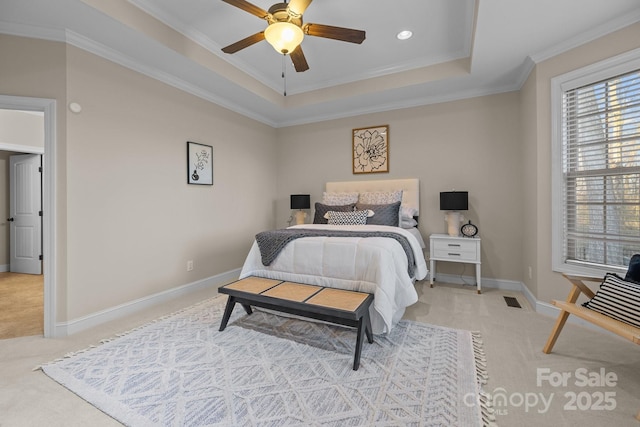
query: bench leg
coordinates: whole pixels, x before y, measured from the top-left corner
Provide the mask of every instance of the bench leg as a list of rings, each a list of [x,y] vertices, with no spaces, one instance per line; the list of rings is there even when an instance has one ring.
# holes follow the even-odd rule
[[[366,317],[365,322],[365,331],[368,341],[370,344],[374,342],[371,325],[370,318],[369,312],[365,313],[364,317]]]
[[[250,315],[252,314],[252,310],[250,305],[244,304],[241,303],[242,306],[247,314]]]
[[[358,321],[356,347],[355,351],[354,358],[353,370],[358,370],[360,362],[361,353],[364,339],[364,335],[366,334],[366,322],[364,314]]]
[[[546,354],[550,353],[559,335],[563,328],[570,313],[562,310],[557,319],[553,329],[548,339],[546,344],[543,349],[543,352]],[[575,303],[579,296],[581,291],[575,284],[573,286],[568,296],[566,301],[570,303]]]
[[[226,327],[228,323],[231,314],[235,305],[235,298],[229,295],[226,305],[224,313],[221,322],[220,326],[219,331],[223,331]]]
[[[371,324],[368,309],[359,320],[358,322],[356,347],[354,357],[354,361],[353,370],[358,370],[360,362],[362,348],[365,334],[369,343],[374,343]]]

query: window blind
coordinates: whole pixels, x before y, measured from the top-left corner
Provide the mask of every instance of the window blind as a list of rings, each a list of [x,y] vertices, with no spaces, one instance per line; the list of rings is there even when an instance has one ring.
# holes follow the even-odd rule
[[[564,92],[562,112],[563,128],[564,227],[564,244],[563,253],[566,262],[594,264],[608,266],[627,266],[631,255],[640,252],[640,70],[618,76]]]

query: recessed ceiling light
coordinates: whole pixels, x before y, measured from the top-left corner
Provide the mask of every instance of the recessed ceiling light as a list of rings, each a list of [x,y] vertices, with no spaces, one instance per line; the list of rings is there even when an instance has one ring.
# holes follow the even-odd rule
[[[408,30],[403,30],[398,33],[396,37],[400,40],[406,40],[412,37],[412,32]]]

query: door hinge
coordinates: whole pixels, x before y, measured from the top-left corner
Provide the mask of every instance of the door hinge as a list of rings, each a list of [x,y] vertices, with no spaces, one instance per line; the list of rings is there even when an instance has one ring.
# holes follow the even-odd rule
[[[39,255],[39,260],[43,260],[43,256],[41,255]]]
[[[39,211],[39,216],[42,217],[43,215],[43,211]]]
[[[38,167],[38,172],[42,173],[42,167],[40,167],[42,166]]]

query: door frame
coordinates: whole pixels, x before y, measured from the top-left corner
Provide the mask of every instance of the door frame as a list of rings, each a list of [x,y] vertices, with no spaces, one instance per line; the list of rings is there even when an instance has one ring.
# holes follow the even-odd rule
[[[0,95],[0,109],[34,111],[44,112],[44,148],[17,145],[0,142],[0,150],[13,151],[36,154],[42,154],[43,158],[42,195],[42,207],[43,211],[42,228],[43,246],[42,244],[44,284],[44,338],[53,338],[58,336],[56,326],[56,178],[55,168],[56,164],[56,99],[51,99]],[[62,330],[59,335],[64,335]]]

